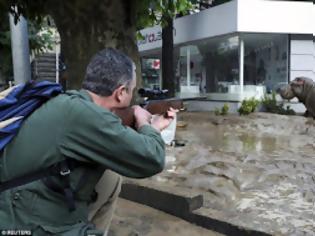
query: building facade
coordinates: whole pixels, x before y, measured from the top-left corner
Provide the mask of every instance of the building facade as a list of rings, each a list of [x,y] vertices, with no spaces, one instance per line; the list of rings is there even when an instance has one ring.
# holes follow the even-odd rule
[[[236,0],[208,9],[196,14],[179,18],[174,21],[174,49],[177,95],[182,97],[205,96],[210,100],[239,102],[245,98],[254,97],[259,99],[298,76],[306,76],[315,80],[315,45],[314,41],[315,23],[315,8],[312,2],[257,0]],[[158,88],[161,84],[161,71],[160,62],[162,46],[162,29],[158,26],[141,30],[144,39],[137,41],[142,61],[142,75],[145,87]]]

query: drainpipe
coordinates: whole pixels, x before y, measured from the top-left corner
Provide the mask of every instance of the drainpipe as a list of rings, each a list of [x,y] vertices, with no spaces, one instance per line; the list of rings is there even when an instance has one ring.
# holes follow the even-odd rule
[[[14,21],[14,16],[11,14],[9,14],[10,21],[11,41],[12,56],[13,64],[14,80],[15,84],[23,83],[27,81],[31,80],[31,75],[30,54],[28,36],[28,30],[27,23],[26,19],[22,16],[19,17],[19,20],[15,26]]]
[[[186,88],[190,89],[191,82],[191,78],[190,63],[190,59],[191,61],[190,56],[190,46],[188,46],[187,49],[187,85],[188,87]],[[188,91],[190,91],[189,89]]]
[[[240,93],[240,99],[243,100],[244,94],[243,95],[244,85],[244,41],[241,36],[240,38],[239,36],[239,75]]]

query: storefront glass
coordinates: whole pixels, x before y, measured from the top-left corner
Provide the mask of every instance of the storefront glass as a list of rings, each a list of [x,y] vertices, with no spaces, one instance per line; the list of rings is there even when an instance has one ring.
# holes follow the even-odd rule
[[[143,86],[144,88],[159,89],[160,87],[160,80],[161,66],[160,59],[156,58],[142,58],[141,63],[142,76],[143,82]]]
[[[244,58],[244,86],[250,85],[254,85],[257,87],[264,87],[266,92],[269,93],[276,90],[280,86],[287,84],[288,80],[288,35],[272,34],[246,34],[242,36],[244,40],[245,49]]]
[[[232,85],[239,85],[239,40],[238,36],[228,36],[223,38],[215,38],[201,41],[191,45],[180,47],[180,56],[177,73],[180,78],[180,94],[191,94],[189,95],[197,94],[202,95],[207,94],[211,94],[214,99],[221,97],[220,95],[230,93],[240,93],[234,89]]]
[[[288,35],[280,34],[235,34],[222,37],[219,37],[203,40],[174,48],[175,82],[177,95],[182,97],[201,96],[205,95],[212,100],[222,100],[239,101],[245,98],[254,97],[258,99],[262,98],[265,93],[269,93],[288,82]],[[145,87],[156,88],[160,88],[160,59],[151,57],[151,58],[142,59],[142,74]],[[239,66],[243,60],[243,67]],[[241,61],[240,55],[244,55]]]
[[[199,51],[198,47],[194,45],[190,45],[188,46],[180,47],[179,53],[179,57],[176,70],[176,77],[179,82],[179,90],[181,94],[187,93],[194,94],[199,94],[201,89],[202,77],[202,58]]]

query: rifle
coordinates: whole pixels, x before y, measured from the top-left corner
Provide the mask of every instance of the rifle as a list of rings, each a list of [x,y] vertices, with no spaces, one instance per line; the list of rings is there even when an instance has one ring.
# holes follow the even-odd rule
[[[149,112],[154,115],[162,115],[166,116],[168,111],[170,107],[180,110],[184,110],[184,105],[182,100],[180,99],[174,99],[170,100],[155,100],[148,102],[144,105],[141,106]],[[128,126],[134,128],[135,126],[135,122],[134,111],[132,107],[126,107],[128,108],[117,109],[113,112],[122,119],[122,123],[123,125]]]
[[[167,111],[168,111],[170,107],[177,110],[181,111],[185,110],[184,105],[184,101],[191,100],[201,99],[205,99],[207,97],[187,98],[168,98],[164,99],[167,92],[167,90],[157,90],[143,89],[139,89],[138,94],[139,92],[140,96],[150,97],[153,100],[146,100],[144,104],[140,105],[141,106],[153,115],[167,115]],[[122,119],[122,125],[128,126],[134,128],[135,124],[134,112],[131,106],[127,108],[117,109],[113,112]],[[163,99],[159,99],[160,96]]]

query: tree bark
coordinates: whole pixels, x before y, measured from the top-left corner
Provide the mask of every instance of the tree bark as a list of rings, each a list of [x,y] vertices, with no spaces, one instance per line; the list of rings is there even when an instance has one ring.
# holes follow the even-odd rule
[[[174,62],[173,47],[174,49],[173,40],[173,21],[172,17],[167,19],[168,25],[162,29],[162,88],[164,89],[168,89],[170,93],[168,93],[170,97],[174,97],[175,93],[175,81],[174,66]]]
[[[174,80],[174,87],[175,93],[178,92],[180,92],[180,69],[178,64],[180,60],[180,48],[178,47],[173,48],[173,58]]]
[[[53,17],[61,38],[61,50],[63,54],[67,68],[67,89],[78,89],[80,88],[85,75],[86,66],[93,55],[98,51],[107,47],[117,48],[127,54],[135,63],[137,67],[137,84],[141,87],[140,67],[140,63],[138,51],[136,43],[136,27],[135,23],[136,17],[136,0],[125,1],[123,0],[105,0],[101,1],[93,0],[75,0],[71,1],[51,1],[47,8],[47,13]]]

